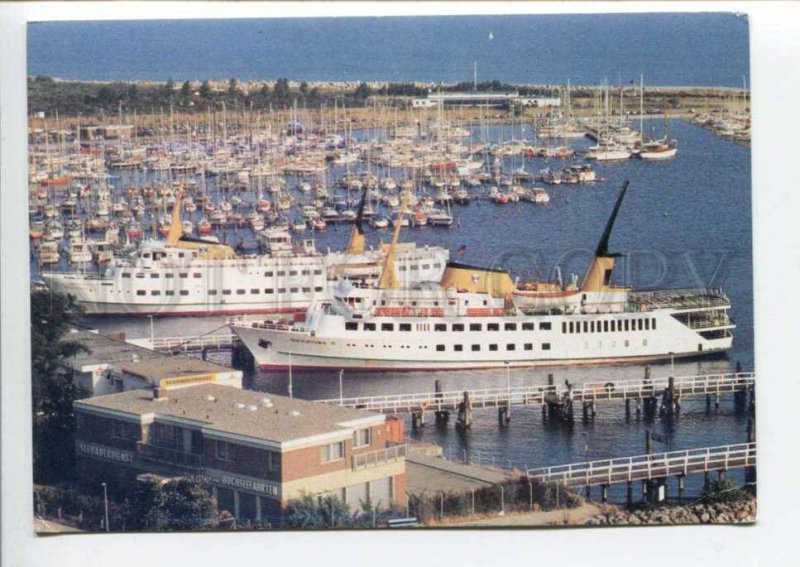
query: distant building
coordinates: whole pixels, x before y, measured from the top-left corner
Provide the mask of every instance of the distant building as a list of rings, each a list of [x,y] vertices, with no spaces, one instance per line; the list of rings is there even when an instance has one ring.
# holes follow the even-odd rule
[[[552,107],[561,107],[561,97],[521,97],[515,102],[524,107],[533,107],[537,108]]]
[[[83,331],[70,333],[66,338],[81,344],[87,349],[66,360],[65,370],[72,374],[73,381],[91,396],[103,395],[141,389],[151,389],[164,385],[189,385],[201,383],[217,383],[241,388],[243,372],[220,365],[193,358],[162,353],[128,343],[118,338]]]
[[[368,502],[378,508],[406,505],[405,446],[402,442],[402,427],[379,414],[212,384],[203,384],[184,388],[161,387],[151,391],[131,391],[75,402],[77,420],[76,444],[78,477],[85,488],[106,482],[112,494],[122,495],[135,488],[137,476],[147,473],[169,478],[191,475],[203,476],[213,487],[220,512],[225,509],[238,518],[278,522],[288,502],[305,494],[342,498],[355,511]]]

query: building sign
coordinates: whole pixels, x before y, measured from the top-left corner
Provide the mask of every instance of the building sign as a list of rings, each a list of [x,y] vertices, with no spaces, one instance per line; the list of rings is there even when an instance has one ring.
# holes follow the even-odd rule
[[[111,447],[80,441],[76,441],[76,445],[77,449],[80,454],[109,461],[128,464],[133,464],[134,456],[132,452]]]
[[[211,483],[220,487],[238,490],[243,490],[274,498],[279,498],[279,485],[275,483],[219,471],[210,470],[206,469],[206,479]]]
[[[205,375],[200,375],[181,377],[174,377],[162,379],[160,382],[160,386],[168,388],[170,387],[185,386],[207,383],[212,383],[216,382],[216,376],[213,374],[203,374]]]

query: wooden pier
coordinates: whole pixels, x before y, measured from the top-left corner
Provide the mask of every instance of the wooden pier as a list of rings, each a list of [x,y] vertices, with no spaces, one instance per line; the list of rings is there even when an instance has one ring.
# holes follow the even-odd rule
[[[742,468],[746,469],[746,476],[754,480],[754,473],[757,462],[756,442],[746,443],[653,454],[647,454],[615,459],[591,461],[526,470],[526,475],[529,479],[544,482],[556,482],[569,486],[586,487],[587,499],[590,495],[590,486],[601,486],[601,498],[604,503],[607,499],[607,490],[610,485],[627,483],[628,489],[627,494],[628,502],[632,502],[632,483],[641,482],[644,495],[656,500],[662,487],[666,488],[668,478],[677,476],[679,498],[683,497],[684,479],[690,474],[704,473],[707,479],[711,473],[717,472],[721,478],[728,470]]]
[[[183,353],[233,350],[240,342],[237,336],[233,333],[222,333],[220,334],[211,334],[195,336],[167,337],[143,338],[137,339],[128,339],[130,343],[157,351],[176,354]]]
[[[626,413],[630,413],[630,402],[635,402],[637,415],[644,409],[645,413],[659,410],[668,414],[679,411],[681,399],[692,396],[706,396],[707,402],[718,407],[720,394],[732,393],[739,404],[749,392],[753,402],[755,373],[737,373],[655,378],[646,377],[640,380],[628,380],[556,385],[551,374],[548,385],[449,391],[442,391],[438,388],[433,392],[398,394],[318,400],[320,402],[384,413],[411,413],[415,421],[423,419],[426,411],[434,412],[438,421],[447,421],[450,412],[457,411],[459,416],[458,424],[468,427],[471,420],[471,410],[479,408],[497,408],[504,420],[510,419],[511,406],[540,406],[545,414],[572,419],[575,406],[582,406],[583,417],[593,417],[596,403],[613,402],[625,402]]]

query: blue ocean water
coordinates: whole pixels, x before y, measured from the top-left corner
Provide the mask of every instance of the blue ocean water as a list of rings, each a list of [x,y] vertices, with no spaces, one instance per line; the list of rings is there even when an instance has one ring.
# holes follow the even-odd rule
[[[518,15],[428,17],[364,17],[277,19],[55,22],[34,23],[29,26],[28,51],[29,74],[85,80],[197,80],[210,79],[273,80],[281,77],[311,81],[408,81],[445,82],[472,81],[475,61],[479,80],[497,80],[515,83],[564,84],[569,78],[573,84],[627,83],[643,74],[648,85],[724,86],[739,87],[749,74],[748,19],[731,13],[652,13],[638,14]]]

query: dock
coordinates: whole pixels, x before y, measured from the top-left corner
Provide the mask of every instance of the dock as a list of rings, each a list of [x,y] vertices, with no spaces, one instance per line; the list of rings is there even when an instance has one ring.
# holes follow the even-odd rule
[[[594,416],[595,404],[607,402],[624,402],[626,413],[630,413],[630,403],[635,401],[637,414],[641,413],[643,404],[645,413],[660,410],[670,413],[679,411],[681,399],[694,396],[706,396],[708,405],[712,403],[718,408],[720,394],[732,393],[738,403],[743,403],[749,393],[751,404],[754,400],[755,373],[732,373],[653,378],[646,377],[641,380],[627,380],[555,385],[552,373],[546,386],[529,386],[450,391],[440,391],[438,380],[436,391],[430,392],[316,400],[320,402],[383,413],[411,413],[414,425],[424,421],[425,412],[434,411],[438,421],[446,421],[452,411],[459,412],[458,425],[469,426],[472,410],[482,408],[498,408],[500,418],[510,419],[511,406],[540,406],[545,414],[573,419],[575,405],[582,405],[584,417]]]

